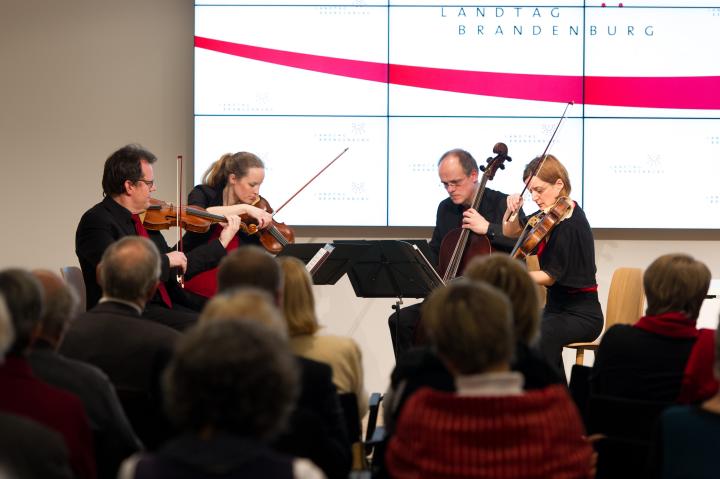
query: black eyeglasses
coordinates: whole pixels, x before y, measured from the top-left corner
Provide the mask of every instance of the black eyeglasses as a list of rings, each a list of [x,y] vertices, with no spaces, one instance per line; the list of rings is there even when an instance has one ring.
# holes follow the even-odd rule
[[[148,187],[148,188],[152,188],[154,184],[154,180],[150,180],[140,179],[136,181],[145,183]]]

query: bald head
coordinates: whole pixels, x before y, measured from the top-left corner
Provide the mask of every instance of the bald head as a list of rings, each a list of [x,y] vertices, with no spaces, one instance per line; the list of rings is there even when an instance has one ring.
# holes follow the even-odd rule
[[[35,332],[35,336],[44,338],[54,345],[58,345],[70,321],[76,313],[79,301],[76,293],[60,276],[51,271],[42,269],[32,271],[33,276],[40,282],[44,295],[44,306],[38,327]]]
[[[104,296],[136,303],[143,307],[148,299],[153,295],[160,276],[160,254],[154,243],[146,238],[138,236],[126,236],[107,248],[98,267],[98,278]]]

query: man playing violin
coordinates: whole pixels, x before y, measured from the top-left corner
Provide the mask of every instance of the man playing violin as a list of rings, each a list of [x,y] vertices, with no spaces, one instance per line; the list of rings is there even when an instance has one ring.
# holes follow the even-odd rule
[[[177,282],[176,273],[195,274],[207,268],[210,263],[225,254],[224,248],[236,234],[240,224],[239,217],[230,215],[218,240],[186,254],[171,249],[160,232],[146,230],[139,217],[149,206],[152,192],[156,190],[152,164],[156,161],[155,155],[138,145],[127,145],[112,153],[105,162],[102,181],[104,199],[83,214],[76,231],[76,251],[83,274],[86,289],[87,309],[92,308],[101,298],[102,292],[96,277],[97,267],[106,248],[120,238],[130,235],[146,236],[154,242],[161,253],[161,281],[153,297],[147,304],[143,316],[182,330],[196,322],[197,313],[188,307],[191,303]]]
[[[547,298],[541,323],[539,348],[549,364],[557,368],[559,373],[563,374],[562,350],[565,345],[575,342],[593,341],[602,331],[603,317],[597,293],[596,270],[593,235],[585,213],[576,202],[569,199],[571,184],[566,168],[553,155],[546,155],[545,160],[538,156],[525,167],[523,180],[540,210],[530,217],[552,215],[569,203],[570,209],[562,214],[562,218],[538,244],[536,250],[541,270],[529,272],[534,281],[547,289]],[[518,193],[507,197],[507,211],[503,220],[503,233],[511,237],[519,237],[527,221],[520,217],[510,220],[512,213],[523,206],[523,198]]]
[[[506,208],[506,194],[486,188],[478,211],[469,207],[472,202],[479,187],[479,169],[474,157],[468,152],[462,149],[453,149],[443,154],[438,163],[438,174],[442,185],[448,193],[448,197],[439,203],[436,216],[436,223],[430,243],[430,248],[434,254],[436,264],[440,254],[442,241],[449,232],[457,228],[465,228],[476,234],[487,236],[493,249],[510,253],[515,241],[503,234],[502,221]],[[416,330],[420,320],[420,304],[403,308],[400,312],[400,321],[396,331],[397,314],[392,314],[389,319],[389,325],[397,358],[415,343]]]

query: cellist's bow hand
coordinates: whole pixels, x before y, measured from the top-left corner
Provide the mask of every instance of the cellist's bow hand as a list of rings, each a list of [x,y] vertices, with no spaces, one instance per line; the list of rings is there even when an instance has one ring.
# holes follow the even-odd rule
[[[463,212],[462,228],[469,229],[473,232],[477,234],[482,235],[487,234],[490,223],[480,214],[474,208],[470,208]]]
[[[504,223],[513,223],[517,221],[518,214],[524,203],[523,197],[519,194],[512,194],[507,197],[507,208],[503,219]]]

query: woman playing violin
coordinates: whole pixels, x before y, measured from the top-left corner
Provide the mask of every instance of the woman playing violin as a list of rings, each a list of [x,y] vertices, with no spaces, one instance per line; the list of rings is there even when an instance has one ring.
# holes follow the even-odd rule
[[[237,219],[237,224],[230,239],[224,244],[224,252],[216,258],[206,271],[187,280],[185,284],[186,290],[197,295],[200,302],[214,295],[217,290],[216,281],[216,267],[222,257],[242,244],[259,244],[258,236],[245,233],[239,223],[241,217],[246,221],[253,221],[260,230],[272,225],[272,216],[267,212],[253,205],[260,200],[259,190],[265,176],[264,164],[260,158],[250,152],[239,152],[232,154],[226,154],[212,164],[205,173],[201,184],[195,187],[188,196],[188,205],[205,208],[208,212],[233,218],[232,225]],[[186,233],[183,239],[185,250],[190,251],[200,245],[205,244],[228,234],[218,224],[205,233]]]
[[[560,205],[570,204],[570,208],[561,215],[561,219],[539,243],[535,251],[539,259],[540,271],[529,272],[536,283],[547,288],[547,298],[542,320],[539,347],[548,362],[563,372],[562,349],[566,344],[583,341],[593,341],[600,333],[603,326],[603,314],[598,299],[593,235],[584,211],[573,201],[569,199],[571,184],[566,168],[553,155],[547,155],[543,163],[543,157],[537,157],[525,167],[523,179],[540,211],[528,218],[532,225],[532,217],[555,213],[553,208],[560,209]],[[523,204],[523,198],[518,193],[507,197],[507,208],[503,224],[503,234],[512,237],[520,237],[525,225],[521,219],[508,220]]]

